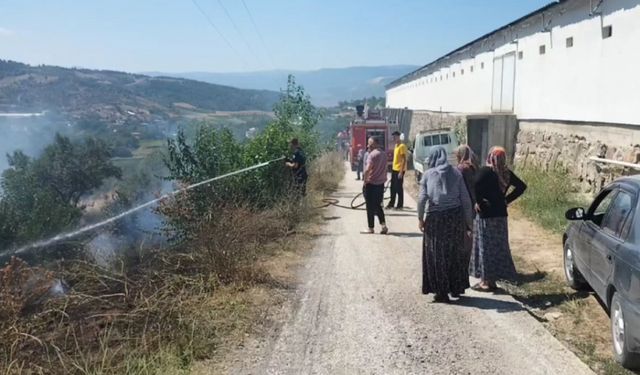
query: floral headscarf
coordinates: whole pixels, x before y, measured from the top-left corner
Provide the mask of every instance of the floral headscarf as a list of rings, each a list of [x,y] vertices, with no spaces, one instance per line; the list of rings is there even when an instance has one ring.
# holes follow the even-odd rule
[[[473,169],[471,170],[476,170],[477,160],[476,155],[468,145],[460,145],[456,150],[456,154],[458,161],[459,166],[467,167]]]
[[[507,166],[506,152],[504,148],[496,146],[492,148],[489,152],[486,163],[498,176],[501,189],[505,192],[508,187],[510,182],[510,172]]]

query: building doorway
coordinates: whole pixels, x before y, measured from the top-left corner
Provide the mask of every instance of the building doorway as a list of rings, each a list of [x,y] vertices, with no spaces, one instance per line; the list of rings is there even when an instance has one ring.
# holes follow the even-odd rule
[[[485,159],[489,149],[489,137],[488,118],[481,118],[479,119],[467,119],[467,132],[468,144],[481,161]]]
[[[494,61],[492,93],[492,112],[511,113],[514,109],[515,79],[516,60],[515,55],[515,51],[495,58]]]

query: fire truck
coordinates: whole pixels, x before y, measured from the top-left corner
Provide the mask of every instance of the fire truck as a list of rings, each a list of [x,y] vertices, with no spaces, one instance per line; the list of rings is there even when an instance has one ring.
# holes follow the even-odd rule
[[[349,160],[353,171],[357,170],[358,160],[358,154],[361,149],[366,149],[367,142],[370,137],[376,137],[380,143],[381,147],[387,153],[388,167],[390,170],[393,159],[393,152],[395,146],[391,140],[391,134],[393,131],[387,120],[383,118],[379,110],[366,109],[364,105],[358,105],[356,108],[356,118],[350,123],[349,132],[351,137],[350,142]]]

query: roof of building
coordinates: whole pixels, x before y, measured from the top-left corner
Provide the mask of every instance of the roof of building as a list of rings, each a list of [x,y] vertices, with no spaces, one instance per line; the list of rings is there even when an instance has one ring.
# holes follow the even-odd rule
[[[545,12],[570,0],[556,0],[552,2],[503,26],[480,37],[460,47],[437,59],[397,79],[386,85],[386,90],[400,85],[410,81],[417,77],[427,68],[444,60],[461,51],[462,51],[478,42],[483,40],[499,32],[510,28],[531,17]]]

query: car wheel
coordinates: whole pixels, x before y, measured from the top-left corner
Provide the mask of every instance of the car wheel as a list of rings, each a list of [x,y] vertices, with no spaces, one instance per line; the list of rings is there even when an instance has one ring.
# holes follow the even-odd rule
[[[640,367],[640,355],[629,351],[629,347],[627,344],[629,341],[629,328],[625,319],[621,300],[618,296],[618,294],[614,294],[611,303],[610,310],[611,328],[613,343],[614,354],[617,361],[619,363],[624,367],[630,369],[635,369]]]
[[[584,289],[587,285],[582,275],[577,267],[575,263],[574,253],[572,248],[567,241],[564,246],[564,271],[566,280],[569,286],[574,289],[579,290]]]

